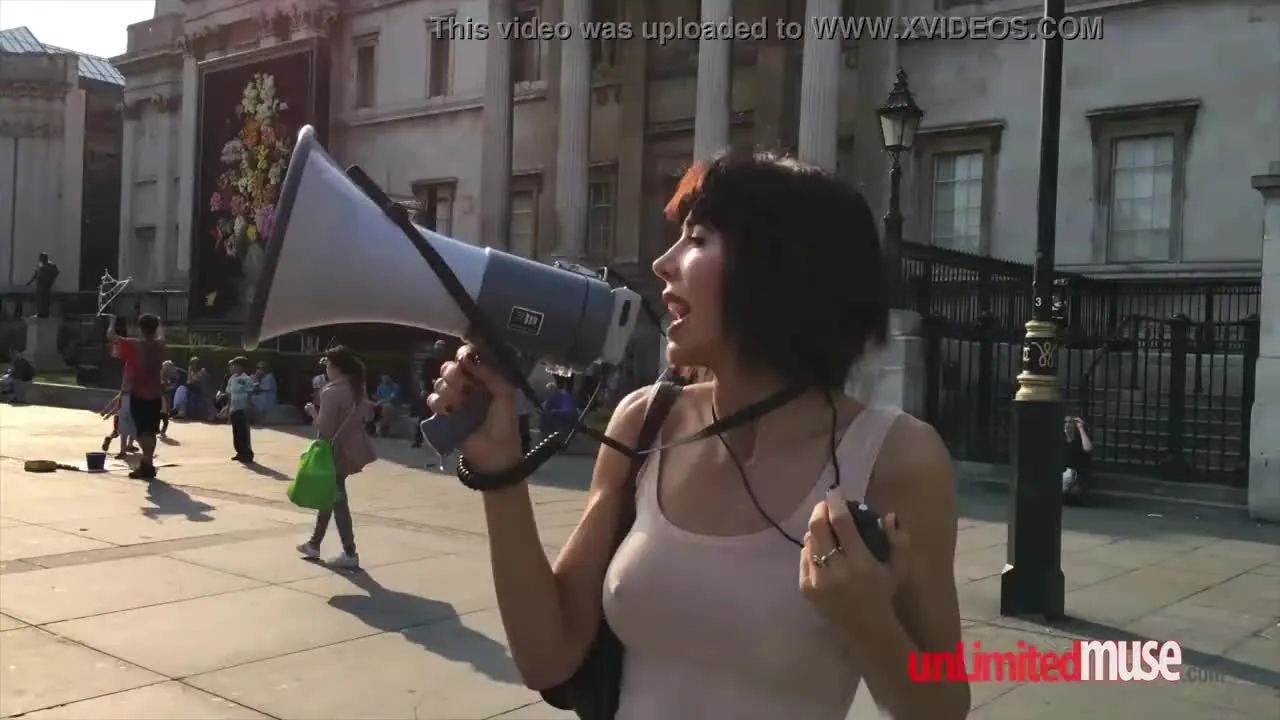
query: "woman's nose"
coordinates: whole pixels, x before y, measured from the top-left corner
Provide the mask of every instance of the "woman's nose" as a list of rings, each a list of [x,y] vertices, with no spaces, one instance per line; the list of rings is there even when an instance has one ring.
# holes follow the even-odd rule
[[[652,269],[656,276],[665,281],[670,282],[673,277],[674,260],[672,256],[673,247],[669,249],[653,261]]]

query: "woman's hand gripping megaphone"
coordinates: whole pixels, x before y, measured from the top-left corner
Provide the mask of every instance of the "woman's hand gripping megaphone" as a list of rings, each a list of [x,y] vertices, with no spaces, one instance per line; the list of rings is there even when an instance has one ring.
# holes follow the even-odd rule
[[[492,395],[483,424],[465,439],[460,448],[470,467],[480,473],[493,473],[505,471],[521,461],[522,452],[515,387],[497,371],[485,364],[477,348],[471,345],[465,345],[457,352],[455,360],[442,364],[440,376],[433,384],[426,403],[434,414],[446,416],[463,407],[477,387],[484,387]]]

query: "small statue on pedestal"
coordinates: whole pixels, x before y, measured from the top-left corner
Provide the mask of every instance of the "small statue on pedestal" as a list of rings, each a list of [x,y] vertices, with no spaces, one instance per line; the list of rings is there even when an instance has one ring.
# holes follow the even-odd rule
[[[38,263],[32,276],[25,285],[29,286],[35,282],[36,288],[36,309],[35,318],[50,318],[52,295],[53,288],[60,271],[57,265],[50,260],[47,253],[41,252],[38,257]]]

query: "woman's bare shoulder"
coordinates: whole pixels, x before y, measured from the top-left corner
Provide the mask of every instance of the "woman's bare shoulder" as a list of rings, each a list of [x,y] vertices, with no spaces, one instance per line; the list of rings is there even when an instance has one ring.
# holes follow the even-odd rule
[[[941,483],[953,484],[953,465],[949,450],[933,426],[906,413],[901,413],[896,417],[885,438],[876,462],[877,475],[895,477],[895,483],[901,482],[912,488],[925,489]]]

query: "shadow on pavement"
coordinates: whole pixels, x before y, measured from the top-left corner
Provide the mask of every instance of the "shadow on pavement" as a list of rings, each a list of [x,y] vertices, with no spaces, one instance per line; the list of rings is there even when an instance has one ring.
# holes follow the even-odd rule
[[[1237,680],[1271,688],[1280,687],[1280,673],[1270,669],[1230,659],[1222,656],[1193,649],[1184,645],[1182,649],[1183,664],[1203,669],[1211,669]],[[1125,642],[1143,642],[1151,639],[1116,627],[1080,618],[1069,618],[1060,622],[1052,623],[1048,626],[1061,631],[1093,640],[1113,640]]]
[[[150,480],[147,485],[146,500],[152,503],[152,507],[141,508],[142,515],[152,519],[159,519],[164,516],[182,516],[193,522],[208,522],[214,519],[208,512],[216,509],[211,505],[191,498],[188,493],[161,480]]]
[[[353,572],[332,570],[364,591],[367,595],[337,595],[328,600],[329,605],[353,616],[372,627],[385,632],[398,632],[406,639],[428,651],[458,662],[465,662],[494,681],[518,685],[523,684],[505,647],[500,643],[462,624],[454,607],[449,603],[387,589],[365,571],[359,570]],[[432,632],[442,623],[447,623],[466,636],[467,642],[440,642],[438,633],[433,639]]]
[[[247,463],[243,466],[252,473],[278,481],[292,482],[293,477],[281,471],[255,463]]]

